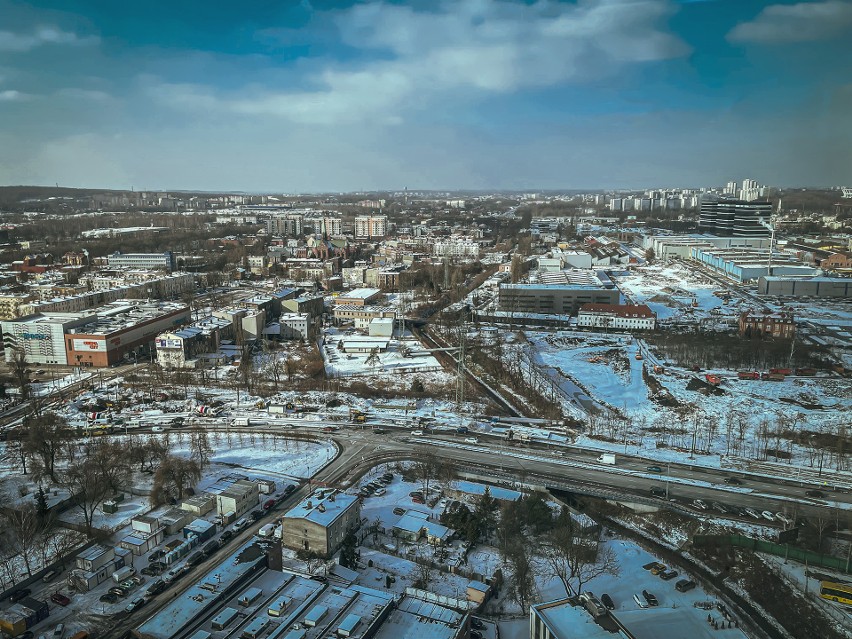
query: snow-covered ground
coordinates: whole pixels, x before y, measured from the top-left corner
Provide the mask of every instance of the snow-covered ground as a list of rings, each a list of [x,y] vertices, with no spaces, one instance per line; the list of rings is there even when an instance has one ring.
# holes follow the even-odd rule
[[[403,337],[387,338],[388,346],[386,351],[378,353],[374,356],[369,353],[347,353],[340,345],[341,341],[358,341],[360,332],[356,330],[344,331],[333,328],[325,328],[324,333],[323,356],[328,377],[368,376],[381,373],[393,375],[408,373],[416,373],[441,372],[441,367],[438,361],[424,348],[420,342],[408,334]],[[376,338],[363,338],[369,340]]]

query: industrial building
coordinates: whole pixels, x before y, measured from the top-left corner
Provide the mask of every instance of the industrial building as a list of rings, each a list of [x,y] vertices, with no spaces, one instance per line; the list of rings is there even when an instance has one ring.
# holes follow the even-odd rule
[[[282,519],[282,544],[286,547],[313,552],[318,555],[327,557],[334,553],[342,543],[346,535],[358,525],[360,514],[360,503],[358,497],[330,489],[318,489],[285,514]]]
[[[657,260],[666,260],[674,258],[691,259],[693,248],[712,249],[724,249],[742,247],[748,247],[752,249],[765,249],[769,247],[770,238],[752,237],[747,238],[721,237],[701,234],[683,235],[649,235],[644,237],[643,246],[645,250],[652,249]]]
[[[691,248],[691,257],[717,272],[736,281],[745,282],[756,280],[763,276],[772,275],[786,275],[815,276],[821,272],[817,269],[806,265],[794,256],[784,253],[773,251],[770,260],[770,249],[756,249],[748,247],[739,248],[721,249]]]
[[[499,289],[499,310],[516,313],[525,313],[575,315],[584,304],[619,304],[620,294],[606,275],[601,272],[578,270],[563,270],[555,272],[538,274],[539,283],[527,284],[500,284]]]
[[[586,304],[581,307],[578,313],[577,323],[578,327],[624,330],[654,330],[656,326],[656,315],[647,305],[593,304]]]
[[[852,298],[852,278],[825,277],[763,276],[758,279],[758,293],[763,295],[783,297],[812,297],[846,299]]]
[[[259,491],[256,483],[240,477],[229,476],[221,479],[206,490],[215,495],[217,512],[220,517],[231,519],[238,518],[259,505]]]
[[[705,232],[721,236],[744,237],[767,237],[771,234],[768,226],[772,210],[771,202],[765,201],[749,201],[723,197],[707,196],[701,200],[699,219],[699,229]]]

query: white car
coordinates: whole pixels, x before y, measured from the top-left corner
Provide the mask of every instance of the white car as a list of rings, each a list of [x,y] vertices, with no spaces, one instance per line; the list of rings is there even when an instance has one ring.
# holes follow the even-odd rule
[[[634,594],[633,597],[634,600],[640,608],[644,609],[648,607],[648,605],[644,600],[639,594]]]
[[[793,524],[793,520],[789,516],[782,512],[775,513],[775,518],[779,521],[789,526]]]
[[[469,437],[464,440],[467,443],[474,444],[478,444],[478,438],[474,437]]]
[[[763,511],[761,514],[762,518],[763,518],[769,521],[775,521],[775,517],[773,513],[769,511]]]
[[[55,626],[52,637],[55,639],[63,639],[65,632],[65,627],[63,623],[60,623]]]
[[[386,494],[386,489],[382,488],[378,488],[374,491],[373,495],[377,496],[381,496],[385,494]]]
[[[411,435],[416,436],[423,436],[423,431],[418,429],[419,430],[415,430],[411,431]]]
[[[161,426],[153,426],[152,429],[153,432],[160,432],[164,431],[164,428]]]
[[[693,503],[693,506],[702,510],[707,510],[707,506],[703,501],[699,499],[695,499],[692,503]]]

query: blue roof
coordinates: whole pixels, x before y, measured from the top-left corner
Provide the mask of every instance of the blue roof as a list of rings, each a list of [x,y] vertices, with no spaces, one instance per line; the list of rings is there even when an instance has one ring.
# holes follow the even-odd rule
[[[496,499],[508,501],[515,501],[521,498],[522,494],[517,491],[488,485],[488,488],[491,496]],[[474,482],[462,481],[456,481],[455,484],[456,489],[469,494],[480,495],[484,494],[486,485]]]

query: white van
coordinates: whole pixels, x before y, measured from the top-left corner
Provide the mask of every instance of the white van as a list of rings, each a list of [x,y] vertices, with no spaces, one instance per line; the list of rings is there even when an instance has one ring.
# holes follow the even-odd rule
[[[240,531],[249,525],[249,520],[242,518],[234,523],[233,529],[236,533]]]
[[[275,525],[270,523],[265,525],[261,527],[257,534],[262,537],[268,537],[272,536],[275,530]]]

